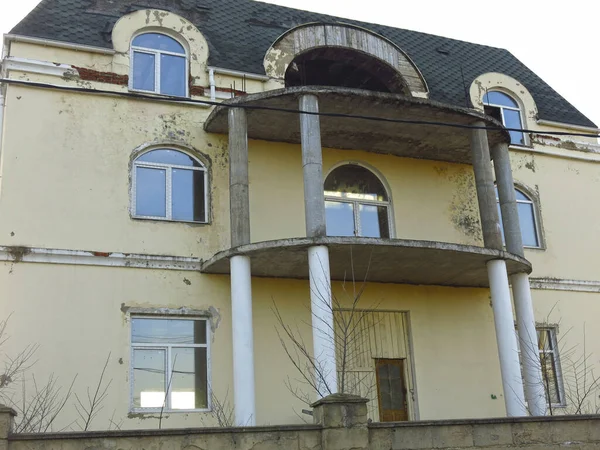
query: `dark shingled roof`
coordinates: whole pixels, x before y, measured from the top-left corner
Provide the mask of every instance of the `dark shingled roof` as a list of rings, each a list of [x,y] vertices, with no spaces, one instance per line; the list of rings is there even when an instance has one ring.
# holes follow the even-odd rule
[[[194,23],[207,39],[210,51],[209,64],[218,67],[260,74],[264,73],[263,58],[270,45],[281,35],[291,28],[309,22],[342,22],[367,28],[387,38],[408,54],[422,73],[429,87],[432,100],[460,106],[468,106],[465,90],[477,76],[487,72],[501,72],[518,80],[526,86],[535,99],[541,119],[584,126],[595,127],[593,123],[509,52],[505,50],[431,35],[423,33],[345,19],[248,0],[42,0],[40,4],[10,32],[15,34],[100,47],[111,48],[111,30],[118,18],[132,11],[149,8],[168,10],[184,17]]]

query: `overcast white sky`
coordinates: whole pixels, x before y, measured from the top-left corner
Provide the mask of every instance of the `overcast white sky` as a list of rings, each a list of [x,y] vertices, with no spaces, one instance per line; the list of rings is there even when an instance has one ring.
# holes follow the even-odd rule
[[[592,0],[551,1],[545,0],[504,0],[500,1],[462,0],[421,0],[417,1],[379,0],[269,0],[268,2],[302,9],[434,34],[507,49],[600,127],[600,26],[598,20],[600,9],[600,2]],[[6,33],[37,4],[39,0],[0,0],[0,33]]]

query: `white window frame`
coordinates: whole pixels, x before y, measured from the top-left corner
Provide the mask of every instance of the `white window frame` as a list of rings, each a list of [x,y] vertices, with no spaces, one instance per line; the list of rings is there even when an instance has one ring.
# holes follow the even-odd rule
[[[129,408],[131,413],[158,413],[162,412],[175,413],[206,412],[212,411],[212,405],[210,392],[212,384],[211,379],[211,349],[210,322],[207,317],[190,317],[174,316],[152,315],[131,315],[130,320],[131,325],[133,319],[170,320],[181,320],[206,321],[206,344],[175,344],[133,343],[133,327],[130,325],[130,395]],[[169,395],[171,390],[170,381],[172,379],[171,352],[173,348],[206,348],[207,360],[206,368],[207,392],[207,407],[198,409],[171,409],[170,404],[171,400]],[[164,408],[148,408],[134,407],[134,353],[136,349],[149,350],[165,350],[165,395]]]
[[[353,205],[354,227],[354,237],[366,237],[359,234],[362,230],[361,225],[359,209],[359,204],[375,206],[385,206],[387,215],[388,225],[388,238],[380,238],[383,239],[391,239],[394,237],[391,207],[391,199],[389,190],[381,178],[381,177],[370,168],[360,164],[349,162],[339,164],[332,168],[325,178],[325,181],[332,172],[346,166],[358,166],[370,172],[378,179],[386,193],[388,199],[387,201],[352,199],[340,196],[333,196],[325,194],[329,191],[324,190],[324,201],[327,202],[348,203]]]
[[[538,212],[538,204],[536,200],[526,191],[517,185],[515,183],[514,189],[520,193],[529,200],[521,200],[517,198],[516,201],[517,204],[530,204],[532,208],[533,212],[534,228],[538,245],[536,246],[527,245],[523,242],[523,247],[527,249],[545,249],[544,243],[542,237],[539,213]],[[495,185],[495,190],[496,200],[498,211],[500,211],[498,189]],[[504,233],[502,233],[503,241],[504,246],[505,244]],[[519,215],[519,223],[521,226],[521,218]]]
[[[544,325],[546,326],[536,326],[536,331],[542,331],[544,332],[549,331],[552,350],[544,350],[538,349],[540,356],[540,365],[541,363],[541,354],[553,354],[554,370],[558,387],[559,403],[550,403],[549,398],[547,398],[547,404],[549,404],[553,407],[565,407],[566,403],[564,386],[559,352],[558,347],[558,343],[556,335],[556,326]],[[544,385],[544,391],[547,389]]]
[[[499,108],[501,116],[503,125],[506,126],[506,122],[505,117],[504,110],[508,110],[517,111],[519,114],[519,118],[521,126],[521,129],[525,129],[525,126],[523,114],[523,109],[520,105],[520,102],[512,95],[504,91],[495,89],[493,90],[486,91],[486,94],[497,92],[507,96],[516,103],[519,107],[511,107],[483,101],[483,106],[490,106],[494,108]],[[523,147],[528,147],[530,146],[528,134],[524,132],[521,132],[523,136],[523,144],[515,143],[512,142],[508,145],[512,146]]]
[[[198,159],[191,155],[178,149],[160,147],[162,148],[154,148],[137,155],[133,161],[131,177],[132,182],[131,197],[131,205],[132,217],[138,219],[145,219],[178,222],[205,224],[209,223],[209,205],[208,201],[209,197],[208,190],[209,186],[208,177],[208,172],[205,165]],[[204,172],[204,194],[205,216],[203,221],[184,220],[172,218],[172,169],[196,170]],[[165,189],[166,217],[156,216],[137,215],[136,193],[137,195],[137,167],[159,169],[165,170],[166,174],[165,179]],[[201,167],[139,161],[139,157],[154,150],[169,150],[182,153],[191,158],[198,163]]]
[[[173,96],[170,94],[165,94],[161,92],[161,55],[166,55],[180,57],[184,59],[185,75],[184,83],[185,91],[183,98],[189,97],[189,67],[187,51],[185,46],[177,39],[167,34],[150,31],[146,31],[134,35],[131,41],[130,52],[130,65],[129,90],[137,92],[150,93],[160,95]],[[154,90],[147,90],[134,88],[134,52],[154,55],[154,59],[155,83]],[[133,45],[133,41],[138,37],[145,34],[160,34],[175,40],[184,48],[184,53],[180,53],[137,46]]]

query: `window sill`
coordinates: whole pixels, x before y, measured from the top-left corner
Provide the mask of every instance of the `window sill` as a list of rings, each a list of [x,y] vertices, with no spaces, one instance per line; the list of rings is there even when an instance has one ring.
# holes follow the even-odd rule
[[[149,91],[138,89],[134,89],[130,87],[128,87],[128,91],[131,93],[138,94],[142,94],[150,96],[154,96],[158,98],[171,98],[179,100],[189,100],[190,98],[189,94],[182,96],[173,95],[160,93],[155,91]]]
[[[131,215],[130,218],[136,221],[153,221],[167,223],[180,223],[194,225],[210,225],[210,222],[193,221],[179,220],[163,218],[159,217],[147,216],[141,216]]]
[[[537,247],[523,246],[524,250],[542,251],[546,251],[546,247]]]
[[[533,145],[525,145],[513,144],[509,144],[509,149],[525,150],[529,150],[533,149]]]
[[[189,409],[185,410],[181,409],[174,410],[170,409],[140,409],[130,408],[129,413],[132,414],[149,414],[147,415],[162,414],[187,413],[209,413],[213,410],[208,408],[204,409]]]

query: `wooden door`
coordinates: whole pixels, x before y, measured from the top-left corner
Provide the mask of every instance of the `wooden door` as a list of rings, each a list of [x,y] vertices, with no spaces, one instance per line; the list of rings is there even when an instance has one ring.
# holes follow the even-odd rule
[[[378,396],[379,412],[379,417],[381,422],[408,421],[407,392],[405,374],[405,359],[376,359],[376,379]]]

